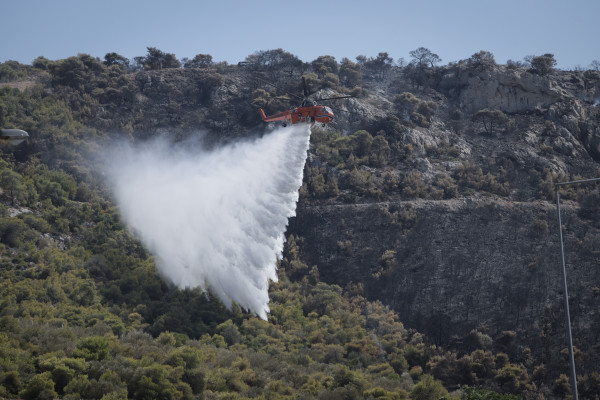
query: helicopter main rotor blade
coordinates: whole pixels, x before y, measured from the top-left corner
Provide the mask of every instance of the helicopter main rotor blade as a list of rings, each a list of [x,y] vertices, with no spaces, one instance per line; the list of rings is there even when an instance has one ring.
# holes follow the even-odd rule
[[[323,101],[339,99],[354,98],[357,96],[347,95],[349,96],[341,96],[325,98],[314,100],[317,101]]]

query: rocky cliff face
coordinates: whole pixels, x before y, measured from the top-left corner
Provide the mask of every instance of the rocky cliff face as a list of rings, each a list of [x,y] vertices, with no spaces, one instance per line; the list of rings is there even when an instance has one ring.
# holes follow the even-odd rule
[[[563,361],[555,351],[566,346],[562,308],[562,276],[559,252],[556,209],[552,203],[542,201],[518,202],[486,198],[463,198],[445,201],[401,201],[348,205],[301,205],[295,218],[290,222],[290,230],[304,238],[308,265],[317,265],[322,279],[345,286],[351,282],[363,284],[368,298],[378,299],[396,309],[407,326],[419,329],[444,346],[467,340],[472,330],[478,330],[496,340],[505,331],[517,332],[514,352],[517,348],[530,347],[534,355],[547,364]],[[598,273],[600,233],[600,225],[578,219],[576,206],[570,203],[563,206],[563,223],[566,228],[565,243],[575,343],[591,357],[588,361],[597,361],[597,348],[600,319],[598,314],[600,277]]]
[[[306,264],[317,265],[322,279],[342,285],[362,283],[367,296],[393,306],[407,325],[427,334],[439,343],[466,350],[475,331],[494,342],[511,330],[517,334],[507,351],[517,354],[528,346],[537,359],[549,365],[564,365],[564,358],[558,353],[566,346],[556,205],[553,200],[553,179],[600,177],[600,113],[594,99],[600,94],[600,75],[593,73],[560,73],[553,76],[544,76],[502,68],[480,71],[459,67],[444,71],[435,90],[425,90],[418,95],[436,102],[437,112],[429,128],[409,127],[396,132],[395,137],[401,145],[411,145],[414,157],[387,167],[395,173],[419,171],[423,180],[430,183],[437,175],[456,177],[458,167],[466,161],[480,167],[511,187],[506,194],[483,194],[478,191],[464,191],[456,198],[445,200],[407,200],[403,195],[393,195],[383,201],[362,197],[356,205],[306,198],[300,202],[297,215],[290,223],[290,232],[305,238]],[[582,352],[581,362],[594,366],[600,363],[598,344],[600,297],[600,205],[596,198],[584,210],[580,202],[563,200],[563,223],[575,344]],[[487,134],[470,117],[483,108],[503,111],[508,117],[510,125]],[[455,157],[443,157],[441,147],[452,143]],[[410,84],[402,81],[395,91],[410,91]],[[460,110],[461,119],[448,117],[452,110]],[[313,163],[320,163],[314,147],[310,155]],[[594,186],[572,190],[595,190]]]
[[[450,96],[458,99],[461,109],[473,113],[485,108],[498,109],[508,113],[521,113],[547,109],[554,104],[567,100],[577,100],[592,103],[600,96],[600,87],[597,74],[592,71],[585,73],[568,73],[551,76],[542,76],[525,70],[501,68],[497,68],[481,70],[456,67],[450,69],[443,76],[438,88]]]

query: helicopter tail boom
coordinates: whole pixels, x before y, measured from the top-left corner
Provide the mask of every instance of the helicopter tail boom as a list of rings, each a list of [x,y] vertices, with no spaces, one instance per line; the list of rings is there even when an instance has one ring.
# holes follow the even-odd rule
[[[287,111],[279,113],[269,116],[266,115],[263,109],[260,109],[261,114],[263,121],[267,122],[280,121],[286,121],[291,119],[291,112]]]

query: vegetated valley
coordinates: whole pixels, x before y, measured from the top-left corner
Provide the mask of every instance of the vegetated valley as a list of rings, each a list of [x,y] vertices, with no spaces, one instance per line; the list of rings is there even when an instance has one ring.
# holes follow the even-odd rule
[[[214,62],[206,53],[184,60],[150,47],[146,55],[130,60],[111,52],[103,60],[82,54],[62,60],[35,59],[30,66],[11,61],[0,64],[0,129],[25,129],[31,138],[16,147],[0,142],[0,398],[266,399],[562,399],[571,396],[554,183],[600,176],[600,71],[557,71],[552,53],[500,66],[486,50],[444,66],[434,53],[422,47],[410,53],[411,60],[394,62],[387,53],[338,61],[327,55],[306,63],[282,49],[255,52],[238,65]],[[296,216],[290,220],[283,257],[278,264],[279,282],[271,284],[268,322],[235,307],[229,311],[213,294],[173,288],[159,276],[153,256],[123,224],[101,170],[93,162],[106,145],[120,139],[135,143],[160,136],[174,143],[200,136],[208,148],[264,135],[269,129],[260,119],[259,107],[272,114],[298,105],[304,76],[313,99],[351,94],[356,97],[331,101],[336,119],[326,126],[314,125]],[[600,273],[600,200],[597,184],[561,186],[560,196],[579,393],[582,398],[600,398]]]

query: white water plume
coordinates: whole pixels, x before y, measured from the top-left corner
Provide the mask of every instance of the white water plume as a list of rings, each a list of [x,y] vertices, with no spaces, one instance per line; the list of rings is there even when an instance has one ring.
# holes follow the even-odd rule
[[[114,188],[114,195],[126,223],[155,256],[161,274],[180,288],[197,287],[214,292],[229,308],[233,302],[266,320],[268,310],[268,280],[277,281],[276,260],[281,255],[288,218],[294,216],[311,132],[307,126],[277,129],[259,139],[241,142],[211,151],[176,150],[162,141],[113,152],[109,175]]]

